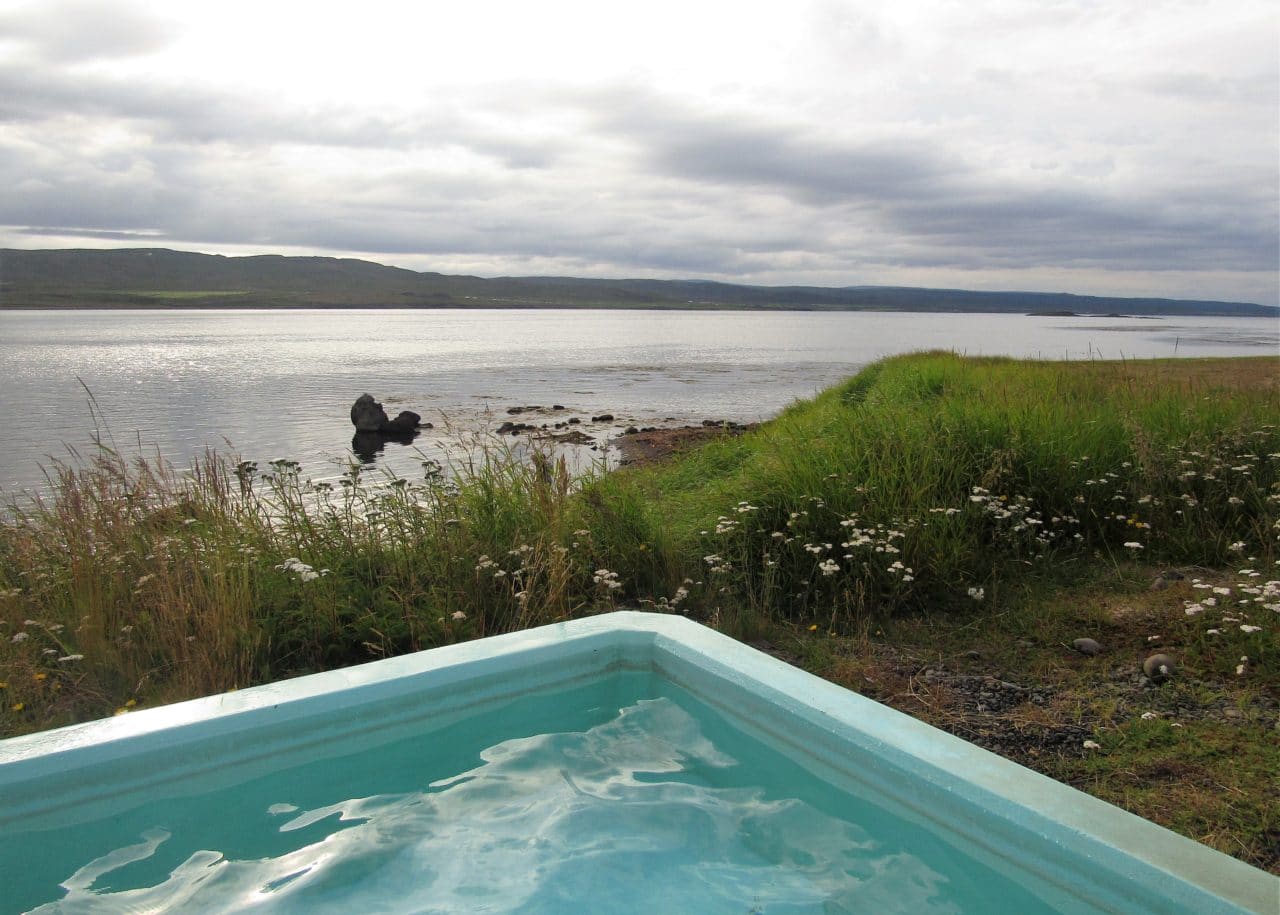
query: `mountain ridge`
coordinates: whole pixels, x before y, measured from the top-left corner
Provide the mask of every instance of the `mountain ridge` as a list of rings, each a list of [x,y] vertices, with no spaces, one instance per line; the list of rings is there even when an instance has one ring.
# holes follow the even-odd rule
[[[1254,303],[1148,297],[1091,296],[1057,292],[987,291],[901,286],[749,285],[702,279],[588,278],[561,276],[503,276],[490,278],[417,271],[354,258],[278,255],[229,256],[160,248],[113,249],[0,249],[0,308],[225,308],[229,307],[564,308],[762,309],[775,310],[883,310],[920,312],[1075,313],[1122,313],[1130,315],[1204,315],[1277,316],[1280,308]]]

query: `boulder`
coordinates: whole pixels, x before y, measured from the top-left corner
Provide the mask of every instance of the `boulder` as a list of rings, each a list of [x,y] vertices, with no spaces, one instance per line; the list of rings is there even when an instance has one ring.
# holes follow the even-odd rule
[[[357,433],[366,432],[379,432],[388,421],[387,415],[381,404],[376,401],[371,394],[365,393],[356,400],[351,409],[351,420],[356,429]]]
[[[1096,641],[1090,638],[1079,638],[1073,641],[1072,646],[1075,650],[1087,656],[1097,656],[1102,650],[1101,645]]]
[[[397,433],[411,432],[417,430],[421,421],[420,415],[411,411],[401,411],[396,418],[385,423],[379,431],[392,434]]]
[[[1177,670],[1177,665],[1174,659],[1164,653],[1149,656],[1143,663],[1143,672],[1152,682],[1161,683],[1173,677]]]

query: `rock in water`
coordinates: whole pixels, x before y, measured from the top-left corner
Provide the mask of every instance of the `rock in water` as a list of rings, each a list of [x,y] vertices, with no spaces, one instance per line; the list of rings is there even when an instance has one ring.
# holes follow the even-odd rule
[[[1177,665],[1173,658],[1165,654],[1161,653],[1148,657],[1143,664],[1143,672],[1152,682],[1159,683],[1171,678],[1176,671]]]
[[[388,418],[381,404],[376,401],[371,394],[364,393],[356,400],[351,409],[351,420],[357,432],[380,432],[388,422]]]
[[[1079,652],[1088,656],[1095,656],[1101,652],[1102,648],[1098,642],[1089,638],[1081,638],[1073,641],[1072,647]]]
[[[384,424],[381,431],[385,433],[399,433],[416,431],[419,426],[421,419],[420,415],[411,411],[402,411],[396,418]]]

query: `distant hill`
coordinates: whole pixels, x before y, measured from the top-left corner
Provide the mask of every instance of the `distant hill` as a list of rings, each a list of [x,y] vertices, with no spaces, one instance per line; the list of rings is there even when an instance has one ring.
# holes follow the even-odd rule
[[[277,256],[228,257],[162,249],[0,250],[0,308],[73,307],[129,308],[316,307],[606,308],[863,310],[1156,315],[1280,315],[1280,308],[1249,303],[1167,299],[1079,296],[1061,293],[995,292],[879,286],[824,287],[808,286],[753,286],[694,280],[596,279],[565,277],[510,277],[486,278],[424,273],[353,259]]]

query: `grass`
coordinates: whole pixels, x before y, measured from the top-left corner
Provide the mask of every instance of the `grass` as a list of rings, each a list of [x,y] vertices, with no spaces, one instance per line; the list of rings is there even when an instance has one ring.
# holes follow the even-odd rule
[[[1274,784],[1259,779],[1272,766],[1277,689],[1280,504],[1280,375],[1276,359],[1062,364],[929,354],[887,359],[744,436],[716,441],[662,465],[577,479],[546,456],[524,464],[493,448],[447,469],[428,462],[417,480],[374,478],[355,467],[337,484],[310,484],[288,460],[260,468],[211,454],[183,475],[155,463],[129,463],[106,448],[82,466],[55,465],[43,500],[13,506],[0,528],[0,733],[11,735],[627,605],[691,615],[742,639],[764,640],[805,666],[1256,863],[1276,869]],[[1134,680],[1153,633],[1179,657],[1181,675],[1159,690]],[[1202,710],[1165,729],[1132,714],[1136,697]],[[1066,646],[1083,635],[1114,647],[1087,660]],[[1181,568],[1187,577],[1158,592],[1146,591],[1155,570]],[[987,679],[1015,683],[1040,703],[1004,687],[981,689]],[[1025,732],[1038,740],[1002,744],[994,735]],[[1227,788],[1211,798],[1202,771]],[[1167,768],[1163,795],[1150,787]]]

